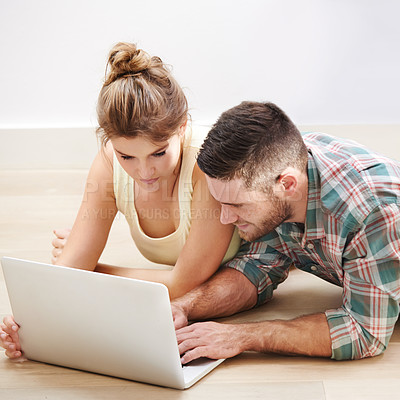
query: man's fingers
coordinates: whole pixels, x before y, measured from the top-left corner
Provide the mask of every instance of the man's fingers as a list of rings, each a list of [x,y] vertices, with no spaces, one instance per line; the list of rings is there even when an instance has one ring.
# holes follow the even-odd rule
[[[187,326],[188,322],[186,317],[184,314],[176,312],[173,309],[173,319],[175,330],[178,330],[186,326]]]
[[[192,336],[195,328],[194,325],[195,325],[194,323],[193,325],[185,326],[177,330],[176,333],[177,338],[178,342],[184,340],[185,336],[186,338],[188,334]]]
[[[171,307],[173,318],[175,330],[177,330],[185,326],[187,326],[188,322],[187,316],[183,309],[178,305],[171,303]]]
[[[187,352],[203,345],[206,345],[198,338],[187,338],[179,343],[178,346],[179,352],[181,355]]]
[[[183,334],[191,332],[197,332],[197,334],[201,334],[200,332],[207,326],[208,322],[199,322],[188,325],[177,330],[177,334]]]
[[[186,364],[196,359],[203,357],[207,357],[212,358],[207,353],[207,347],[203,346],[204,347],[197,347],[185,353],[181,358],[181,362],[182,364]]]
[[[182,317],[176,317],[178,318],[174,318],[174,326],[176,330],[177,330],[181,328],[186,326],[187,325],[187,321],[186,318]]]
[[[187,363],[194,359],[201,357],[206,357],[214,359],[225,358],[229,358],[238,354],[242,351],[240,347],[241,339],[237,332],[236,326],[211,322],[205,322],[201,323],[197,323],[181,329],[177,331],[177,336],[179,352],[182,356],[182,363]]]

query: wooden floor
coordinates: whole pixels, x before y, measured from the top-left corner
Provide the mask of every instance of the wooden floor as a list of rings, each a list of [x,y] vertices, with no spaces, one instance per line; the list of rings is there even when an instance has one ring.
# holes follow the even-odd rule
[[[327,359],[282,356],[267,354],[246,353],[226,361],[190,389],[183,391],[169,389],[28,361],[21,363],[11,362],[0,352],[0,399],[58,399],[161,399],[278,399],[303,400],[338,399],[365,400],[400,399],[400,326],[397,326],[389,347],[384,355],[367,360],[338,362]],[[71,226],[81,199],[86,173],[80,170],[60,171],[0,171],[0,256],[11,256],[49,263],[53,228]],[[292,271],[287,281],[278,289],[274,298],[268,305],[225,319],[234,322],[279,318],[284,319],[340,306],[341,289],[300,271]],[[122,218],[117,218],[102,260],[113,264],[131,266],[149,264],[137,252],[130,239],[128,230]],[[3,278],[0,272],[0,318],[11,312]]]

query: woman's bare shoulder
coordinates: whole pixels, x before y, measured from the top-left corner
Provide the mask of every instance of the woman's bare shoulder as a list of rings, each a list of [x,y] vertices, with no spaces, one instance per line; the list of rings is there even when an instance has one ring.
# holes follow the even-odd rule
[[[94,160],[89,174],[92,178],[96,177],[101,179],[108,178],[112,179],[113,173],[113,167],[114,161],[113,163],[114,151],[111,142],[108,143],[100,148]]]

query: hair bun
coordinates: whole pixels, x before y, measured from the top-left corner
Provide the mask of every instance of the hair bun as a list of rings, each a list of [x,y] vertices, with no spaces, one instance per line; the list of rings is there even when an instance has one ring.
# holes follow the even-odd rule
[[[106,84],[108,84],[123,76],[137,74],[150,68],[152,64],[152,58],[144,51],[137,48],[135,44],[130,43],[120,42],[111,49],[108,60],[109,71],[106,80]]]

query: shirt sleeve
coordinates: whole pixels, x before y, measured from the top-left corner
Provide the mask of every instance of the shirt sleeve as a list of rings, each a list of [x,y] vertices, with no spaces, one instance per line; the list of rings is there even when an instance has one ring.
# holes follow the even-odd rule
[[[332,342],[332,358],[338,360],[363,358],[378,355],[386,349],[399,313],[400,285],[400,217],[399,204],[389,204],[378,208],[365,219],[362,229],[355,234],[346,247],[343,257],[343,305],[340,309],[326,311]]]
[[[265,303],[271,299],[274,291],[280,283],[286,279],[289,273],[289,268],[292,263],[291,259],[270,247],[262,237],[260,240],[249,242],[244,242],[241,246],[235,258],[224,264],[224,266],[238,270],[246,276],[253,284],[257,289],[258,296],[257,301],[257,306]]]

